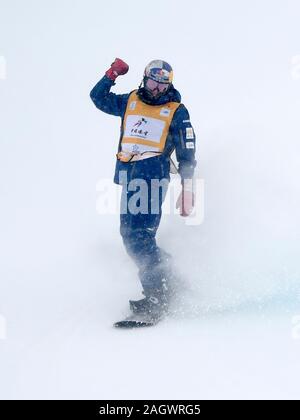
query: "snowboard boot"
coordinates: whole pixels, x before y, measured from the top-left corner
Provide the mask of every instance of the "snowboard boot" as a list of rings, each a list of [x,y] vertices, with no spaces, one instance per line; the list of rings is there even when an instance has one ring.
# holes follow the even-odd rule
[[[160,289],[155,289],[151,290],[146,293],[144,291],[145,298],[136,301],[130,300],[129,302],[131,311],[135,314],[145,314],[149,315],[154,318],[158,318],[162,317],[167,314],[169,305],[170,297],[168,296],[167,289],[162,288]]]

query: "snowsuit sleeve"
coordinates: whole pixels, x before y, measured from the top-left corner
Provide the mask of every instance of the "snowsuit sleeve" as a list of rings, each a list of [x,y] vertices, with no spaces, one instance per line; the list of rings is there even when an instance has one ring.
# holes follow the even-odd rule
[[[179,173],[182,179],[192,178],[194,173],[194,169],[197,163],[195,159],[195,150],[196,137],[192,126],[190,121],[190,117],[188,112],[185,106],[181,104],[174,116],[170,129],[170,134],[172,135],[173,143],[175,147],[176,157],[179,164]]]
[[[90,93],[90,97],[97,108],[106,113],[111,115],[123,117],[126,109],[129,94],[118,95],[110,92],[111,87],[116,84],[105,75],[95,86]]]

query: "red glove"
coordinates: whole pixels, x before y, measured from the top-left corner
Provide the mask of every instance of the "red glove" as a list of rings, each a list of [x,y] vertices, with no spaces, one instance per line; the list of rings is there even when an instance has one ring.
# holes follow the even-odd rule
[[[188,217],[192,212],[194,207],[194,198],[193,187],[193,183],[192,179],[185,179],[183,182],[182,187],[182,191],[179,196],[175,207],[180,209],[180,215],[184,217]]]
[[[109,69],[110,70],[107,70],[105,74],[109,78],[113,81],[117,80],[116,79],[119,75],[123,75],[127,73],[129,69],[129,67],[125,62],[118,58],[116,58]]]

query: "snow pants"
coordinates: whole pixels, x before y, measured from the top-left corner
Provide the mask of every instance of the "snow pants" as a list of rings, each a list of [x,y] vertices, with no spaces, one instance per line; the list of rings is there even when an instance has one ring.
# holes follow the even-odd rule
[[[121,216],[120,214],[120,232],[127,252],[136,264],[139,270],[139,276],[145,295],[151,295],[154,293],[160,293],[167,284],[171,275],[171,256],[166,252],[157,246],[156,239],[156,234],[161,220],[162,210],[162,206],[167,190],[169,179],[161,176],[165,174],[165,170],[160,161],[155,157],[136,162],[129,166],[126,163],[127,169],[126,174],[127,180],[122,183]]]

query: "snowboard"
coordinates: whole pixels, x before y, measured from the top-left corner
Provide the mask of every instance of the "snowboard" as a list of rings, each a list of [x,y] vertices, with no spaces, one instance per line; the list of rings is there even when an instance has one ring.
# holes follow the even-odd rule
[[[126,329],[139,328],[155,326],[163,317],[161,316],[155,316],[157,317],[150,316],[146,314],[134,314],[129,316],[123,320],[114,323],[114,327],[117,328],[122,328]]]

